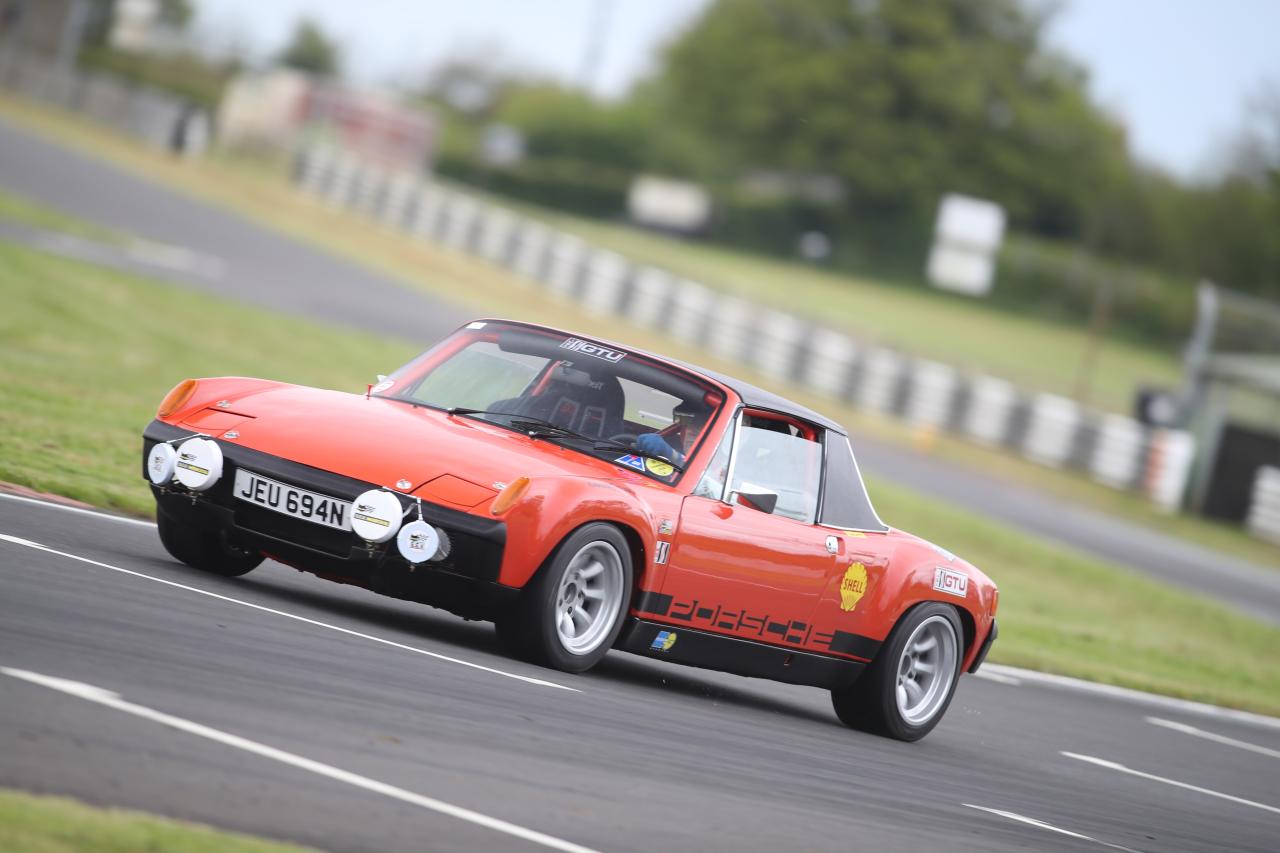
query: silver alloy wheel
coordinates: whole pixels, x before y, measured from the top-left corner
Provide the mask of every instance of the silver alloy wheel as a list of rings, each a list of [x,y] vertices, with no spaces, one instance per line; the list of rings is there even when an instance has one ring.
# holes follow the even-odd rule
[[[573,556],[561,577],[557,593],[554,615],[559,642],[565,650],[574,655],[586,655],[597,649],[608,637],[618,617],[624,592],[622,559],[616,549],[608,542],[598,540],[586,544]]]
[[[925,620],[915,628],[903,649],[897,668],[896,700],[898,711],[907,723],[918,726],[930,721],[946,701],[956,674],[958,642],[954,626],[945,616],[935,615]]]

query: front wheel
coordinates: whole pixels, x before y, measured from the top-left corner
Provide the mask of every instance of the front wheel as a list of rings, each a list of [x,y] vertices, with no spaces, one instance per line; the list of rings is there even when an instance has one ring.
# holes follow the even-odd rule
[[[501,645],[517,657],[567,672],[583,672],[601,660],[618,637],[629,602],[632,579],[631,555],[626,541],[616,527],[602,522],[584,526],[566,538],[524,591],[513,611],[497,621],[497,630]]]
[[[265,559],[261,553],[238,547],[228,541],[220,531],[202,529],[184,524],[172,518],[162,510],[157,510],[157,528],[162,545],[171,556],[188,566],[219,575],[230,577],[242,576],[256,567]]]
[[[911,610],[895,627],[888,641],[855,685],[831,692],[837,717],[848,726],[906,741],[918,741],[938,724],[950,703],[959,678],[962,653],[962,632],[954,607],[938,602],[928,602]]]

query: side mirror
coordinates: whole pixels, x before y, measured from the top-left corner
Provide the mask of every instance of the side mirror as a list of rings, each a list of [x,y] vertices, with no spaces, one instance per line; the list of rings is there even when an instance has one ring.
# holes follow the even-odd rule
[[[757,487],[744,484],[744,488],[734,493],[734,502],[740,505],[748,507],[767,514],[772,514],[776,508],[778,497],[777,493],[767,491]]]

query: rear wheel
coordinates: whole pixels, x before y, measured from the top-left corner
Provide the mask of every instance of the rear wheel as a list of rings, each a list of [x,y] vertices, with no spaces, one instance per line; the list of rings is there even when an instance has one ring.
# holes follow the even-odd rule
[[[853,728],[873,732],[906,741],[918,741],[937,725],[949,705],[959,678],[962,653],[962,631],[954,607],[938,602],[928,602],[911,610],[895,627],[884,647],[854,685],[832,692],[834,709],[841,721]]]
[[[612,525],[594,522],[572,533],[559,547],[526,588],[514,610],[496,622],[500,642],[512,655],[566,672],[584,672],[602,659],[618,636],[629,601],[632,578],[631,554],[623,535]]]
[[[230,577],[243,575],[257,567],[264,559],[261,553],[236,546],[228,540],[223,532],[190,526],[174,519],[162,510],[157,510],[157,528],[161,542],[170,555],[186,565],[212,573]]]

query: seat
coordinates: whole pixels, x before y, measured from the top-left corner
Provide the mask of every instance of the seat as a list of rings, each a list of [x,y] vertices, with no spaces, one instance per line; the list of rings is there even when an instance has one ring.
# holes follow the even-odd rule
[[[554,368],[553,377],[537,395],[503,399],[495,402],[490,409],[542,420],[591,437],[607,438],[624,430],[625,395],[617,377],[610,374],[591,375],[562,365]]]

